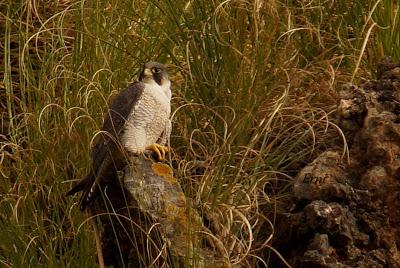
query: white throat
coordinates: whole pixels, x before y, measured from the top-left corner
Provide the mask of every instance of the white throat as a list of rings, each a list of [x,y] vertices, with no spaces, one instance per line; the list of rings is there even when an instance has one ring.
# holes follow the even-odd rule
[[[168,116],[168,118],[171,110],[171,103],[170,105],[171,99],[171,95],[172,95],[170,87],[171,83],[169,80],[164,82],[161,86],[158,84],[153,80],[148,80],[144,82],[146,84],[145,91],[160,103],[161,107],[167,112]]]
[[[152,91],[152,93],[153,93],[157,95],[162,94],[164,94],[164,99],[165,97],[170,101],[171,99],[171,95],[172,95],[170,87],[171,86],[171,82],[169,80],[165,81],[164,82],[162,85],[157,84],[153,79],[143,82],[148,86],[145,87]]]

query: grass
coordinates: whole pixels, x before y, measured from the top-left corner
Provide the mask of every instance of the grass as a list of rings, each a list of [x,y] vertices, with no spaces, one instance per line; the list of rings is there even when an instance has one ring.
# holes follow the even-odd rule
[[[336,93],[342,83],[374,77],[376,63],[384,55],[399,59],[399,1],[241,1],[99,1],[20,1],[0,2],[3,57],[1,61],[0,101],[1,123],[0,171],[2,176],[0,187],[0,264],[5,267],[96,267],[96,255],[92,229],[76,206],[77,199],[65,198],[64,194],[73,180],[82,178],[88,169],[90,144],[95,133],[101,126],[101,120],[111,97],[136,78],[143,63],[150,60],[168,63],[173,84],[173,129],[171,145],[174,150],[170,160],[187,196],[192,199],[195,207],[202,214],[214,235],[222,244],[231,263],[240,263],[247,267],[268,266],[275,231],[274,214],[284,209],[292,179],[300,167],[324,149],[338,143],[344,145],[340,130],[334,124]],[[144,265],[153,260],[142,260]]]

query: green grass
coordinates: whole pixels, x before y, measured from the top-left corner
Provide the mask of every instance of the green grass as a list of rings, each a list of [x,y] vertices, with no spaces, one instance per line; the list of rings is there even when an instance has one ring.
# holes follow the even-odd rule
[[[322,150],[336,143],[345,144],[334,122],[336,90],[345,82],[374,77],[376,63],[384,55],[400,60],[399,1],[205,1],[63,1],[21,1],[0,2],[3,55],[1,62],[0,103],[1,120],[0,179],[0,264],[5,267],[96,267],[96,254],[92,229],[76,206],[77,199],[63,197],[73,180],[82,178],[88,169],[91,140],[100,127],[110,98],[136,78],[143,63],[150,60],[168,63],[173,84],[173,123],[171,163],[187,195],[194,200],[195,207],[210,222],[210,228],[225,247],[229,260],[253,267],[268,264],[274,232],[274,213],[284,206],[291,180],[298,169]],[[204,175],[194,175],[193,170],[200,162],[205,171]]]

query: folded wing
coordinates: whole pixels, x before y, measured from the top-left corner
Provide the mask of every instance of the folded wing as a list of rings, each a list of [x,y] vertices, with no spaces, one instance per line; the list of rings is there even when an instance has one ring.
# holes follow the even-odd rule
[[[99,193],[100,188],[107,184],[108,181],[116,177],[116,172],[122,169],[126,164],[125,151],[120,141],[121,135],[123,134],[125,122],[143,93],[144,86],[142,82],[135,82],[121,92],[113,101],[105,117],[102,129],[96,142],[91,155],[92,161],[92,165],[88,175],[74,186],[66,195],[72,195],[78,192],[83,191],[80,201],[80,207],[82,211],[95,200]]]

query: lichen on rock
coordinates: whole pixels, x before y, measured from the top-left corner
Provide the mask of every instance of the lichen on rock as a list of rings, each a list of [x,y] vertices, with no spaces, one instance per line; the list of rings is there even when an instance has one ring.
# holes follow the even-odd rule
[[[167,261],[162,258],[169,255],[165,253],[161,258],[160,248],[168,251],[171,258],[170,262],[179,267],[205,267],[210,264],[214,267],[225,267],[226,262],[220,253],[215,251],[213,247],[205,246],[202,241],[206,239],[203,234],[206,230],[199,215],[192,207],[189,200],[185,196],[180,185],[174,175],[171,167],[163,163],[155,162],[151,159],[139,155],[130,157],[130,162],[119,175],[120,183],[116,183],[108,188],[106,194],[109,202],[98,202],[96,209],[97,214],[107,214],[101,218],[104,226],[103,241],[103,247],[106,263],[118,267],[142,267],[150,264],[139,263],[140,254],[152,254],[154,259],[160,266]],[[124,257],[118,258],[121,250],[124,250]],[[124,231],[118,232],[112,232],[116,228]],[[154,244],[154,251],[148,248]],[[140,247],[142,251],[137,252]]]

